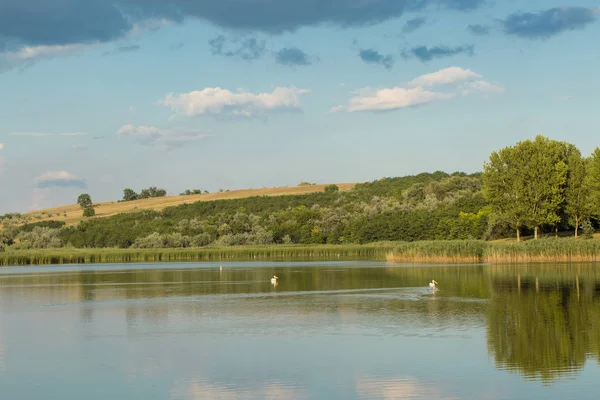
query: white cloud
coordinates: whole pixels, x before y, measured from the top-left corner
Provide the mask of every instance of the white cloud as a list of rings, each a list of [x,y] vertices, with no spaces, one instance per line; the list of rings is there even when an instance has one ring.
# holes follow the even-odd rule
[[[428,91],[420,87],[408,89],[399,87],[378,90],[371,95],[361,96],[351,98],[348,106],[339,106],[332,108],[331,112],[346,110],[349,112],[368,111],[385,111],[398,109],[425,104],[440,100],[448,100],[455,95]]]
[[[309,93],[309,90],[292,87],[276,87],[272,93],[261,93],[239,92],[235,93],[228,90],[217,87],[215,88],[206,88],[200,91],[194,91],[177,95],[170,93],[163,102],[165,106],[170,107],[175,114],[190,117],[194,116],[227,114],[240,117],[251,118],[269,113],[281,111],[296,111],[301,109],[300,96]]]
[[[61,56],[68,56],[73,55],[83,50],[87,47],[92,47],[96,45],[92,44],[88,44],[84,45],[80,44],[73,44],[69,45],[63,45],[49,46],[45,45],[39,46],[26,46],[14,51],[0,52],[0,73],[15,68],[25,68],[31,66],[40,60]]]
[[[83,49],[84,45],[78,44],[72,44],[70,45],[59,45],[49,46],[45,45],[35,46],[27,46],[13,52],[9,52],[5,54],[8,59],[13,61],[22,60],[30,60],[45,57],[52,57],[73,54]]]
[[[433,102],[452,99],[458,94],[468,95],[474,93],[479,93],[486,95],[504,93],[504,87],[484,81],[481,75],[470,70],[457,67],[451,67],[435,72],[420,76],[400,86],[375,90],[369,89],[362,89],[356,92],[355,96],[350,99],[348,106],[340,105],[332,108],[330,112],[345,111],[349,112],[372,111],[387,111],[428,104]],[[444,86],[446,91],[433,90],[437,86]]]
[[[64,171],[48,171],[35,178],[35,182],[38,189],[44,189],[54,187],[60,187],[64,188],[71,187],[83,188],[87,186],[86,185],[84,180],[77,177],[68,172],[63,170]]]
[[[51,133],[43,132],[10,132],[9,135],[14,136],[23,136],[38,137],[49,136],[53,135]]]
[[[54,135],[65,136],[78,136],[87,135],[87,133],[79,132],[70,132],[60,133],[56,134],[48,132],[12,132],[8,135],[17,136],[39,137],[54,136]]]
[[[429,87],[452,84],[458,82],[466,81],[474,79],[480,79],[481,75],[470,70],[457,67],[450,67],[436,72],[423,75],[409,82],[408,85],[412,87],[419,86]]]
[[[478,81],[469,82],[465,83],[463,87],[463,94],[469,94],[474,92],[478,92],[487,94],[502,93],[505,91],[504,87],[499,85],[495,85],[483,80],[476,80]]]
[[[208,133],[197,130],[184,128],[174,128],[164,129],[152,126],[136,126],[128,124],[123,126],[118,130],[117,134],[123,136],[128,136],[134,138],[142,144],[157,144],[169,147],[179,147],[192,142],[196,142],[204,139],[212,135]]]

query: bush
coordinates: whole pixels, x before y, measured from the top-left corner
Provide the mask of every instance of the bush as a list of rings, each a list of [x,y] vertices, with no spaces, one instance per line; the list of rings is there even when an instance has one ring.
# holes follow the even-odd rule
[[[339,191],[339,187],[338,186],[334,184],[331,184],[326,186],[325,187],[324,189],[325,193],[334,193]]]
[[[91,217],[95,215],[95,211],[93,207],[94,206],[88,206],[90,207],[86,207],[83,211],[83,216],[86,217]]]

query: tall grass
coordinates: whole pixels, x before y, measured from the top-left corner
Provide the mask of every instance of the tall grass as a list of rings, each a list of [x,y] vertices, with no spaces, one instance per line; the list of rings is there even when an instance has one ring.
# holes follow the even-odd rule
[[[461,263],[474,263],[481,262],[484,256],[488,243],[483,241],[471,240],[455,241],[424,241],[405,243],[395,248],[393,252],[389,253],[386,257],[388,261],[399,262],[424,262]]]
[[[387,255],[386,260],[394,262],[466,263],[479,263],[483,262],[490,263],[520,263],[543,262],[577,262],[600,261],[600,241],[576,239],[551,238],[540,240],[534,240],[518,243],[493,243],[473,240],[459,241],[430,241],[407,243],[400,245]]]
[[[73,249],[29,250],[11,251],[0,253],[0,266],[17,265],[68,264],[149,262],[202,261],[236,260],[240,261],[257,260],[312,260],[361,259],[384,260],[386,255],[398,244],[384,243],[369,245],[333,245],[311,246],[285,246],[253,247],[245,246],[221,248],[171,249]]]

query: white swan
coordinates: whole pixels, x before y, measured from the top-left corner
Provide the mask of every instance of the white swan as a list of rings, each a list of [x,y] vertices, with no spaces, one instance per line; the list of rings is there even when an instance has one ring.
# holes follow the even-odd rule
[[[272,279],[271,277],[271,283],[273,284],[277,284],[278,279],[279,279],[278,277],[274,275]]]
[[[429,283],[429,287],[432,289],[436,289],[436,285],[439,284],[434,280],[433,280]]]

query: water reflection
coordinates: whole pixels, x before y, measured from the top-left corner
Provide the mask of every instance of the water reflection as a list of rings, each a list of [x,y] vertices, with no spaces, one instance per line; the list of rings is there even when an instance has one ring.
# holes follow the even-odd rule
[[[300,389],[280,382],[267,382],[265,385],[254,388],[230,386],[227,382],[216,383],[203,380],[194,380],[180,387],[175,388],[171,393],[170,400],[202,400],[206,399],[225,400],[254,399],[277,400],[308,399],[307,395]]]
[[[151,398],[158,384],[164,399],[364,398],[368,399],[480,398],[481,385],[487,385],[486,399],[512,398],[505,391],[552,399],[577,390],[594,398],[592,390],[585,389],[583,371],[600,363],[600,268],[589,265],[546,265],[534,267],[446,266],[430,267],[398,266],[381,263],[272,264],[232,263],[219,268],[219,264],[171,264],[149,268],[115,267],[64,267],[0,269],[0,385],[15,394],[25,391],[22,374],[31,373],[41,382],[27,389],[31,396],[49,393],[55,398],[90,397],[85,386],[71,385],[69,395],[54,383],[58,379],[53,360],[59,360],[67,379],[90,379],[100,368],[104,378],[117,383],[114,388],[128,393],[127,398]],[[539,386],[518,386],[532,380],[551,385],[556,391],[543,393]],[[516,373],[520,381],[502,381],[506,370]],[[439,284],[439,291],[432,294],[427,285],[434,278]],[[563,387],[566,377],[575,378],[575,386]],[[275,286],[270,281],[274,274],[280,278]]]
[[[599,343],[600,298],[598,288],[598,278],[596,269],[591,267],[565,269],[561,266],[546,266],[524,270],[520,270],[514,267],[491,268],[492,295],[488,310],[487,338],[490,352],[494,355],[498,367],[516,371],[529,378],[538,378],[548,383],[561,376],[567,376],[583,369],[589,355],[600,360]]]
[[[395,399],[399,400],[410,399],[431,399],[448,400],[452,398],[444,396],[437,387],[421,382],[415,378],[409,377],[377,378],[379,377],[359,377],[356,386],[356,391],[359,399],[372,399],[374,398],[388,400]]]

